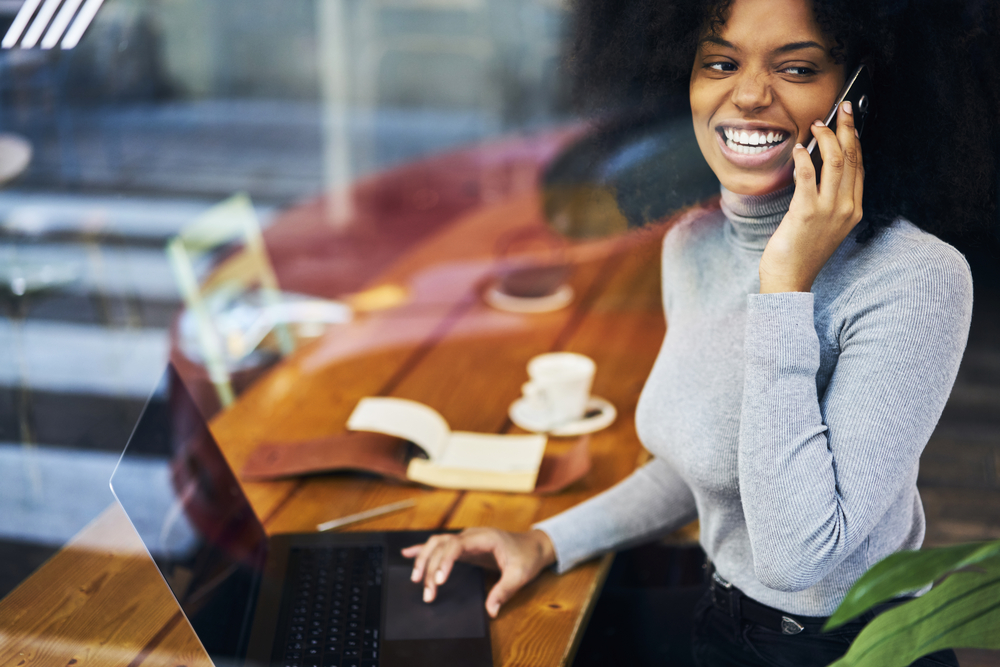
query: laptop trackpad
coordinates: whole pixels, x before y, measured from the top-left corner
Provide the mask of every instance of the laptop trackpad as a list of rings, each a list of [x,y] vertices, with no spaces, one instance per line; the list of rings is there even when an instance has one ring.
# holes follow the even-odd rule
[[[469,564],[456,562],[447,582],[438,588],[436,601],[428,604],[422,601],[423,585],[410,582],[411,566],[389,566],[387,579],[388,593],[385,633],[385,640],[480,638],[486,634],[482,570]]]

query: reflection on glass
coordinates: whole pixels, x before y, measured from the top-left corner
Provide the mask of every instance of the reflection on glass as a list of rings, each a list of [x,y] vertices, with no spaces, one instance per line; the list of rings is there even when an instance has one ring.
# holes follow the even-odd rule
[[[222,299],[225,329],[242,332],[240,340],[223,332],[219,347],[263,367],[279,356],[254,343],[264,315],[316,324],[306,337],[326,331],[308,358],[319,367],[382,349],[421,345],[443,313],[483,296],[485,281],[499,279],[516,298],[559,297],[561,309],[580,297],[566,288],[583,257],[549,238],[601,238],[658,214],[671,204],[645,208],[628,179],[669,152],[668,142],[646,141],[653,134],[600,134],[573,109],[565,60],[571,42],[568,5],[558,0],[213,0],[31,0],[0,3],[0,33],[12,40],[0,52],[0,132],[20,136],[31,148],[31,162],[0,194],[0,277],[9,306],[0,330],[15,353],[0,364],[0,389],[13,397],[0,425],[0,442],[35,444],[47,466],[120,451],[167,359],[173,360],[203,411],[220,402],[216,381],[232,383],[234,396],[247,384],[238,363],[219,374],[197,342],[199,329],[181,314],[184,301],[163,248],[215,205],[241,191],[251,198],[277,290],[309,298],[277,314],[266,298]],[[18,461],[30,474],[22,496],[3,498],[20,509],[0,539],[31,535],[32,520],[58,510],[62,488],[26,451]],[[87,498],[82,507],[100,507],[108,500],[102,475],[81,473],[76,492]],[[195,269],[197,290],[241,249],[239,240]],[[477,322],[468,335],[502,335],[511,319]],[[528,228],[528,241],[498,250],[495,239]],[[66,540],[87,521],[81,513],[48,541]],[[352,321],[352,335],[338,335],[336,319]],[[182,538],[186,525],[179,518],[166,535]],[[669,192],[689,196],[696,191],[680,181]],[[457,229],[469,242],[440,243]],[[394,323],[377,329],[364,328],[379,316]],[[161,469],[148,482],[166,488]]]
[[[266,553],[266,536],[236,480],[209,433],[203,417],[172,367],[168,369],[148,404],[111,480],[112,488],[182,609],[210,654],[217,660],[238,659],[245,651],[252,608]],[[169,493],[161,494],[167,481]]]

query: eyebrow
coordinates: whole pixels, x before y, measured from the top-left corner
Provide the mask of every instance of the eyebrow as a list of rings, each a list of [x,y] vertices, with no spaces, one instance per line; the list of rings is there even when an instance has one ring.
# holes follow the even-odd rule
[[[811,48],[819,49],[825,52],[826,48],[820,44],[814,41],[801,41],[783,45],[773,50],[773,53],[780,54]],[[701,40],[701,44],[710,43],[735,50],[740,50],[733,43],[715,36],[707,36]]]

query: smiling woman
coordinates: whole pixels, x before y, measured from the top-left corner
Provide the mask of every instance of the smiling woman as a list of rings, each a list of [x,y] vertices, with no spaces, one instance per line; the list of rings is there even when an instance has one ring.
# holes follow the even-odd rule
[[[705,34],[699,44],[691,74],[690,97],[695,133],[704,156],[724,187],[735,193],[750,195],[767,193],[791,183],[792,150],[796,143],[808,144],[814,120],[825,117],[845,81],[845,66],[832,56],[833,38],[824,35],[809,6],[798,0],[777,0],[769,2],[735,3],[725,24],[716,32]]]
[[[674,635],[697,665],[822,666],[837,660],[874,613],[825,634],[821,627],[855,581],[884,556],[922,545],[925,521],[916,481],[919,458],[949,396],[966,343],[973,301],[970,271],[961,253],[927,231],[968,228],[995,214],[997,81],[990,78],[998,61],[989,40],[999,16],[956,6],[792,0],[601,2],[582,2],[578,64],[592,74],[587,83],[659,105],[684,95],[700,150],[722,185],[721,201],[689,211],[671,226],[663,241],[662,288],[668,333],[635,409],[637,432],[654,459],[615,487],[520,534],[479,527],[406,549],[431,602],[458,558],[496,564],[503,574],[486,602],[490,614],[550,563],[562,572],[601,552],[656,538],[698,517],[701,545],[711,562],[712,583],[693,610],[694,639]],[[836,104],[846,73],[862,63],[873,71],[875,112],[861,141],[850,102]],[[663,620],[651,643],[670,635],[678,599],[635,607]],[[920,666],[958,664],[950,651],[920,658]],[[814,138],[823,161],[819,174],[804,145]],[[836,130],[823,122],[835,107]]]
[[[901,215],[931,233],[950,238],[983,232],[996,223],[997,164],[1000,153],[1000,124],[996,123],[1000,100],[1000,41],[993,38],[1000,26],[1000,4],[973,0],[944,3],[922,0],[872,2],[865,0],[815,0],[807,5],[824,38],[812,40],[829,47],[827,56],[846,72],[862,61],[870,68],[876,87],[876,113],[866,124],[864,140],[865,191],[862,239]],[[575,93],[578,103],[613,109],[639,106],[652,112],[677,113],[688,107],[694,54],[699,53],[706,26],[715,39],[732,11],[741,11],[733,0],[635,0],[625,3],[602,0],[576,0],[577,39],[573,61],[578,73]],[[753,2],[746,10],[760,13],[751,31],[755,37],[789,21],[788,8]],[[809,89],[810,66],[790,61],[785,82],[790,84],[797,74]],[[824,117],[839,89],[836,85],[824,105],[816,98],[816,118]],[[785,34],[782,44],[794,45],[800,38]],[[733,66],[719,64],[715,70],[730,70]]]

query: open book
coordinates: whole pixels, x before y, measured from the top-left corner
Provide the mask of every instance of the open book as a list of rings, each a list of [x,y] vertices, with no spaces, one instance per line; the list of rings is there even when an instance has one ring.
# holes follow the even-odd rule
[[[347,424],[350,431],[301,441],[259,443],[245,461],[241,474],[242,481],[265,481],[330,472],[356,470],[377,474],[389,478],[443,488],[555,494],[584,477],[590,469],[589,436],[580,437],[575,443],[558,443],[545,455],[546,437],[539,435],[504,435],[452,432],[442,416],[429,407],[413,401],[391,398],[365,398],[360,401]],[[413,456],[418,447],[428,458]]]
[[[427,459],[412,457],[407,466],[406,477],[413,481],[441,488],[531,492],[535,487],[547,440],[544,435],[504,435],[451,431],[447,422],[437,411],[418,402],[398,398],[372,397],[361,400],[348,420],[347,426],[349,430],[374,432],[403,438],[419,446],[427,455]]]

